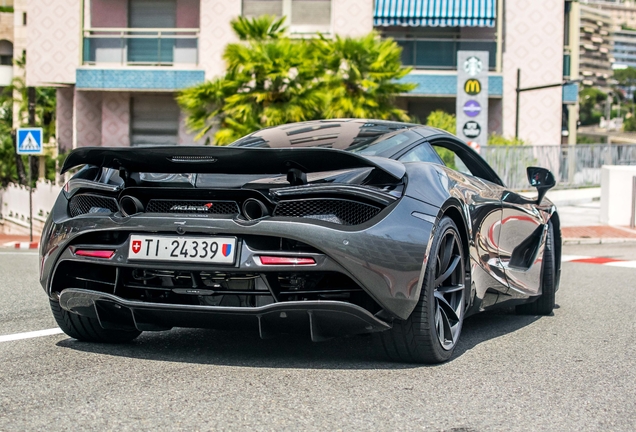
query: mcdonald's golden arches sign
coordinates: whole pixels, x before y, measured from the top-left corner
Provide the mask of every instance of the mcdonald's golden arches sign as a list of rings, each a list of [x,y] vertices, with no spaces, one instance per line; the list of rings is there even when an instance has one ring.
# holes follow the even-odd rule
[[[477,95],[481,93],[482,87],[481,82],[477,79],[468,79],[465,83],[464,87],[464,91],[469,95],[473,96]]]

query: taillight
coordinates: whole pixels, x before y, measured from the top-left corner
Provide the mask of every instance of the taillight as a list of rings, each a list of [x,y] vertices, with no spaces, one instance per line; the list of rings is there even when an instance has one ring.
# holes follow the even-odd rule
[[[260,261],[262,265],[315,265],[316,263],[315,259],[311,257],[296,257],[274,256],[259,256]]]
[[[96,258],[110,259],[116,252],[113,250],[83,250],[79,249],[74,252],[75,256],[80,256]]]

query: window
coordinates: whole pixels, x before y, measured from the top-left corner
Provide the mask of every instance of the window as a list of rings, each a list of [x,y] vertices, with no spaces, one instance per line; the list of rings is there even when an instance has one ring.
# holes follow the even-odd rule
[[[23,26],[26,26],[27,24],[27,13],[25,12],[23,12],[22,17],[22,22]]]
[[[461,173],[470,175],[474,175],[466,166],[462,160],[456,153],[451,150],[437,145],[433,145],[434,150],[435,150],[446,166]]]
[[[156,37],[154,32],[133,32],[134,37],[128,40],[128,60],[131,63],[151,64],[174,63],[174,52],[175,38],[170,38],[170,34],[164,35],[160,38]],[[176,0],[129,0],[129,28],[176,28]]]
[[[403,151],[411,145],[418,141],[422,140],[422,136],[409,130],[404,130],[378,136],[378,138],[370,142],[369,141],[365,141],[359,144],[355,144],[346,150],[368,156],[393,157]]]
[[[129,0],[129,28],[176,28],[176,0]]]
[[[409,151],[404,155],[399,158],[399,162],[428,162],[440,164],[443,164],[443,162],[436,152],[433,149],[430,145],[426,144],[421,144],[414,149]]]
[[[304,33],[329,32],[331,25],[331,0],[243,0],[243,16],[251,18],[263,15],[287,16],[286,23],[289,26],[292,33]]]
[[[331,0],[291,0],[291,22],[294,27],[297,28],[301,27],[310,29],[316,27],[322,27],[329,28],[331,24]]]
[[[271,15],[279,17],[283,15],[283,0],[243,0],[243,4],[242,15],[248,18],[251,18],[263,15]]]
[[[465,144],[458,141],[444,140],[434,140],[431,145],[441,158],[446,166],[461,173],[473,176],[501,186],[503,186],[503,182],[489,165],[478,155]]]
[[[13,45],[10,41],[6,40],[0,40],[0,65],[12,65],[13,55]]]
[[[172,95],[136,95],[131,98],[131,146],[156,145],[176,145],[178,141],[179,119],[180,111],[176,102]]]

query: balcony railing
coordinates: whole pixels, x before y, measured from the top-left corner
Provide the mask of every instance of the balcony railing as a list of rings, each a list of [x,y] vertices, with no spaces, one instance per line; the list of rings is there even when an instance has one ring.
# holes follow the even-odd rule
[[[402,63],[407,66],[411,66],[418,68],[448,70],[457,70],[457,51],[463,50],[476,51],[489,51],[489,70],[496,70],[496,60],[497,45],[495,41],[487,40],[463,39],[431,39],[427,38],[407,39],[395,38],[396,42],[402,47]]]
[[[198,65],[198,49],[199,29],[181,28],[93,28],[84,30],[83,49],[83,64],[88,65],[105,64],[131,66],[151,66]]]

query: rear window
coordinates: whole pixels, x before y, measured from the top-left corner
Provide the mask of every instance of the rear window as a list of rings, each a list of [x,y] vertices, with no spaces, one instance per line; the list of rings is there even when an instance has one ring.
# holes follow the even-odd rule
[[[408,131],[398,131],[390,134],[386,134],[368,143],[364,143],[352,146],[345,150],[368,156],[375,156],[390,157],[394,155],[422,138],[419,134],[406,130]]]

